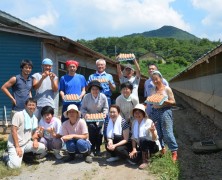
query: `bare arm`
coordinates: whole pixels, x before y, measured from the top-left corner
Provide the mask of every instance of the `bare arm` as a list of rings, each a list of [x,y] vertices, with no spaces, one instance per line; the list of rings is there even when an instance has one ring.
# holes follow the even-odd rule
[[[23,152],[22,151],[21,147],[19,146],[18,137],[17,133],[18,127],[14,126],[13,124],[11,129],[12,135],[12,136],[14,143],[14,147],[15,145],[16,152],[19,157],[22,157]]]
[[[80,134],[82,135],[74,134],[68,134],[70,135],[66,135],[62,136],[62,138],[65,142],[66,141],[73,139],[88,139],[88,134]]]
[[[115,84],[112,84],[109,80],[108,84],[109,82],[109,86],[111,90],[111,91],[115,91],[116,89],[116,88]]]
[[[52,89],[54,92],[58,91],[58,79],[55,79],[56,75],[55,74],[51,72],[49,76],[50,76],[51,84]]]
[[[80,98],[81,100],[86,93],[85,87],[83,87],[80,95]]]
[[[11,77],[6,83],[2,85],[1,89],[11,100],[14,105],[16,105],[16,101],[12,95],[9,91],[8,89],[12,87],[16,82],[16,77],[14,76],[15,77]]]
[[[166,92],[167,90],[168,100],[167,99],[164,103],[164,105],[172,106],[176,104],[175,100],[174,95],[171,88],[167,86],[166,89],[167,87]]]
[[[121,68],[121,66],[119,62],[117,64],[117,74],[119,78],[120,79],[123,75]]]
[[[135,65],[136,77],[139,78],[141,77],[140,68],[138,63],[136,59],[134,60],[133,60]]]

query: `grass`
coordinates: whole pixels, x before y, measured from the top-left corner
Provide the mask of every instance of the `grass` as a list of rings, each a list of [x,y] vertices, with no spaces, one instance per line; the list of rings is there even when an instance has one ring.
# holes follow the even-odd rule
[[[150,168],[149,168],[152,173],[156,174],[161,178],[159,179],[166,180],[175,180],[179,179],[179,166],[178,162],[174,163],[172,162],[171,157],[171,152],[168,151],[163,157],[159,157],[161,156],[158,154],[152,157],[152,162]]]
[[[1,162],[0,160],[0,179],[2,179],[9,176],[16,176],[20,174],[21,173],[21,169],[11,169],[6,166],[5,165],[2,160]],[[1,138],[0,141],[0,157],[2,157],[2,155],[7,146],[7,141]]]

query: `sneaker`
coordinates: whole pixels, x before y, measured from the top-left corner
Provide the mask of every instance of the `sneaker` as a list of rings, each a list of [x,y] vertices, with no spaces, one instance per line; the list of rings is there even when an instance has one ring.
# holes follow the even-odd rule
[[[41,154],[36,155],[36,159],[39,160],[45,158],[46,155],[48,154],[47,151],[45,151]]]
[[[99,150],[94,152],[94,156],[102,156],[101,152]]]
[[[87,157],[86,155],[85,162],[90,163],[92,163],[93,160],[91,156],[89,154]]]
[[[58,159],[59,160],[63,158],[64,157],[60,155],[60,150],[54,149],[53,148],[53,153],[57,160]]]
[[[146,163],[142,163],[139,167],[139,169],[143,170],[144,169],[148,167],[149,165],[149,163],[147,161]]]
[[[8,160],[9,162],[9,157],[8,152],[5,151],[2,156],[2,160],[7,167]]]
[[[108,162],[114,162],[119,160],[120,159],[117,155],[116,157],[111,157],[106,160]]]
[[[172,161],[175,163],[176,162],[178,158],[177,155],[177,151],[173,151],[172,154]]]
[[[136,165],[136,163],[129,159],[127,159],[127,162],[132,165]]]
[[[64,159],[63,157],[63,162],[69,162],[75,159],[75,155],[77,154],[74,153],[68,153],[68,157],[67,155]]]

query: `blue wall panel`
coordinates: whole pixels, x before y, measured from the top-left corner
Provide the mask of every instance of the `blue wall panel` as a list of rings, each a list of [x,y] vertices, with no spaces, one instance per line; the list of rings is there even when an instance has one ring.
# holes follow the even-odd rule
[[[20,73],[20,63],[22,59],[28,59],[32,60],[34,68],[33,69],[32,74],[41,71],[41,39],[39,38],[33,37],[17,34],[9,33],[0,31],[0,82],[0,86],[1,86],[11,77],[15,75]],[[4,105],[6,106],[7,110],[7,118],[11,117],[9,116],[11,111],[11,102],[7,96],[1,91],[0,92],[0,119],[1,121],[4,117],[3,109]]]

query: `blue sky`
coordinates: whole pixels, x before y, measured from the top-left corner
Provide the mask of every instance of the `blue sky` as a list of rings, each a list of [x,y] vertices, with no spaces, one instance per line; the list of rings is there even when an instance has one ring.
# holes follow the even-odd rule
[[[139,33],[157,29],[165,25],[171,25],[186,31],[198,37],[216,41],[222,38],[222,4],[220,0],[37,0],[0,0],[0,9],[12,15],[53,34],[58,35],[65,36],[73,40],[82,39],[90,40],[99,37],[111,37],[116,36],[118,37],[134,33]]]

